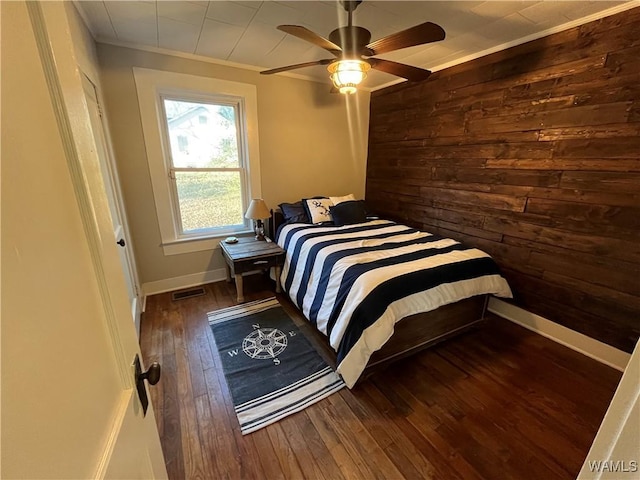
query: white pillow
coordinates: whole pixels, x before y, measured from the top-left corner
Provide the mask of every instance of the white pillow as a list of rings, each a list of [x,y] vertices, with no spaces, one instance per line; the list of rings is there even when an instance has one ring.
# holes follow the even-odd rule
[[[329,198],[333,204],[333,205],[337,205],[340,203],[347,201],[351,201],[355,200],[355,198],[353,194],[349,194],[344,196],[338,197],[329,197]]]
[[[323,222],[332,220],[330,213],[330,207],[334,205],[329,198],[318,198],[316,199],[306,199],[307,208],[311,222],[315,224]]]

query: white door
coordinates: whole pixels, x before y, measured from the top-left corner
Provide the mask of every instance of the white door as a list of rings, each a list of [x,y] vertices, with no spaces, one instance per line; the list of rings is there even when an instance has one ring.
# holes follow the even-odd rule
[[[19,2],[0,2],[2,57],[1,87],[2,227],[1,232],[2,398],[2,455],[0,478],[110,478],[147,479],[167,477],[152,406],[144,418],[133,379],[132,363],[139,349],[130,313],[125,279],[121,267],[95,143],[63,2]]]
[[[102,109],[99,103],[96,87],[86,75],[82,74],[83,87],[88,106],[92,129],[105,187],[113,226],[114,235],[118,249],[120,261],[125,278],[131,313],[138,337],[140,332],[140,313],[139,291],[137,285],[137,276],[133,267],[133,255],[123,219],[124,215],[115,180],[117,176],[113,170],[114,161],[109,154],[110,150],[108,146]]]

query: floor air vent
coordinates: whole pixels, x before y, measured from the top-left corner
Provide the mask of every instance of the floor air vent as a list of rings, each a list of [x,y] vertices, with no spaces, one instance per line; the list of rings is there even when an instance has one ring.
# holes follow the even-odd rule
[[[200,287],[190,289],[172,292],[172,301],[180,300],[193,297],[205,295],[205,288]]]

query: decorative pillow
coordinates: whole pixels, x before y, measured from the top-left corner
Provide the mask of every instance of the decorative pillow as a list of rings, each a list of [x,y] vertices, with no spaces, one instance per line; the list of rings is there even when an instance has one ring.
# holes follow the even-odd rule
[[[363,201],[346,201],[334,206],[330,210],[333,221],[336,226],[340,226],[366,222],[366,213]]]
[[[301,201],[306,208],[308,216],[310,219],[311,223],[316,224],[324,222],[328,222],[332,220],[330,210],[330,208],[333,204],[329,198],[317,197],[319,198],[305,199]]]
[[[368,219],[379,219],[380,217],[373,211],[367,206],[364,200],[356,200],[361,203],[365,211],[366,217]]]
[[[286,223],[311,223],[302,202],[301,201],[293,203],[283,203],[279,205],[279,207],[283,215],[284,219]]]
[[[332,197],[330,196],[329,198],[333,204],[334,205],[338,205],[338,204],[343,202],[355,200],[355,198],[353,194],[348,194],[348,195],[340,197]]]

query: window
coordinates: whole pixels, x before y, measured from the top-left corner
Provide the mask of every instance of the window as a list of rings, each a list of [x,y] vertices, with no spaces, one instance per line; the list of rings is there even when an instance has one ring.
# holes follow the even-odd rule
[[[257,107],[255,86],[203,77],[144,69],[134,68],[147,154],[163,247],[166,255],[215,248],[221,237],[251,231],[250,221],[243,217],[251,198],[261,197],[257,137]]]
[[[177,138],[178,148],[180,152],[186,152],[188,148],[188,139],[186,136],[182,135],[178,135]]]
[[[168,162],[172,198],[176,211],[179,236],[228,233],[247,226],[243,215],[246,205],[245,173],[242,148],[240,121],[242,115],[240,98],[224,97],[197,100],[181,97],[161,95],[165,124],[165,141],[170,144]],[[210,123],[201,122],[203,112],[211,119]]]

